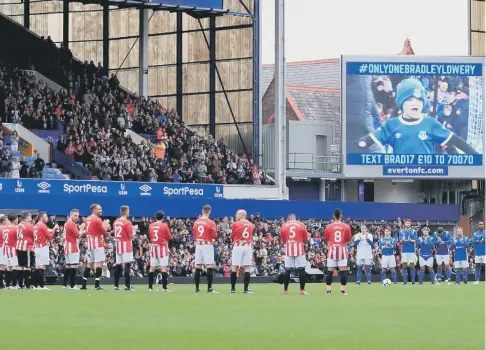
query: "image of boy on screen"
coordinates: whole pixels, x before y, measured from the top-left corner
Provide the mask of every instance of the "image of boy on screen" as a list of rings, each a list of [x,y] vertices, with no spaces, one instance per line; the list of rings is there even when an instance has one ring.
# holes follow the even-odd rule
[[[434,118],[427,115],[431,108],[431,106],[427,96],[427,92],[420,80],[413,78],[408,78],[401,81],[397,86],[396,101],[398,107],[403,113],[397,117],[388,119],[381,127],[358,140],[358,146],[361,148],[367,148],[376,144],[381,147],[388,146],[389,153],[400,154],[418,154],[457,153],[454,147],[466,154],[478,154],[465,140],[458,136],[451,130],[446,128],[438,121]]]

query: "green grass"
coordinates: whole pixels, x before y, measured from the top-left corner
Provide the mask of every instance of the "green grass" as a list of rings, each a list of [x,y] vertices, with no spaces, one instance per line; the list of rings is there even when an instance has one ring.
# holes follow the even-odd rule
[[[57,287],[50,291],[0,291],[0,349],[105,349],[184,349],[239,350],[276,349],[280,350],[329,349],[349,350],[356,349],[426,349],[453,350],[485,349],[485,284],[478,285],[456,285],[392,286],[386,289],[378,284],[357,287],[351,284],[348,297],[340,296],[336,284],[333,296],[326,296],[324,284],[311,284],[307,286],[310,296],[298,296],[298,285],[292,283],[289,296],[282,295],[282,287],[274,284],[252,284],[254,295],[230,294],[228,285],[215,285],[220,294],[194,293],[191,285],[172,285],[173,294],[145,292],[147,286],[138,286],[139,292],[113,292],[111,286],[105,286],[107,291],[65,291]]]

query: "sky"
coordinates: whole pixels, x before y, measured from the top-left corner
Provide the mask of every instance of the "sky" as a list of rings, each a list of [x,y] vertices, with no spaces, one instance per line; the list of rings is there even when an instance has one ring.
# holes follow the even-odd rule
[[[468,54],[468,0],[285,0],[285,41],[287,62],[337,58],[343,55],[394,55],[400,52],[406,39],[410,39],[416,55],[447,55],[464,56]],[[275,0],[262,0],[262,64],[274,64],[274,32]]]

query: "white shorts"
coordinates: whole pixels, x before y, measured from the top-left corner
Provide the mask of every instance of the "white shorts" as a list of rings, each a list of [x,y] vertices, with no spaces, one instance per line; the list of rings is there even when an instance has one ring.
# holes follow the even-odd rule
[[[332,267],[330,268],[339,267],[346,267],[348,266],[348,262],[347,258],[345,259],[338,260],[330,259],[328,257],[327,262],[327,267]]]
[[[3,247],[0,247],[0,266],[4,265],[5,267],[7,264],[7,258],[4,256],[3,251]]]
[[[432,268],[433,266],[433,257],[431,257],[426,260],[421,256],[419,256],[419,266],[422,267],[427,266]]]
[[[468,260],[463,260],[459,261],[455,261],[454,263],[454,267],[457,269],[458,268],[463,268],[465,269],[469,267],[469,265],[467,261]]]
[[[43,247],[36,248],[34,249],[35,255],[35,262],[36,266],[45,266],[50,265],[49,258],[49,249],[48,245]]]
[[[396,259],[394,255],[382,255],[381,264],[381,268],[384,269],[392,268],[396,268]]]
[[[486,256],[482,255],[484,256],[476,256],[475,259],[475,264],[485,264],[486,262]]]
[[[151,257],[150,264],[151,267],[167,267],[169,264],[169,256],[164,256],[166,257],[155,258],[157,257]]]
[[[87,261],[88,263],[92,263],[105,262],[106,257],[105,254],[105,249],[103,248],[97,248],[93,250],[87,250]]]
[[[18,259],[15,248],[7,247],[7,251],[6,249],[7,254],[5,255],[8,267],[17,267],[18,265]]]
[[[289,269],[290,268],[305,268],[307,264],[307,261],[305,255],[300,255],[302,256],[286,256],[285,259],[285,268]]]
[[[78,252],[79,253],[75,253],[67,254],[66,257],[66,265],[78,265],[80,261],[80,253]]]
[[[444,262],[445,265],[449,265],[450,259],[449,255],[436,255],[436,259],[437,265],[441,266]]]
[[[415,264],[416,262],[416,254],[414,253],[402,253],[402,263],[407,264],[411,263]]]
[[[195,256],[195,264],[198,265],[211,265],[215,263],[214,254],[214,249],[212,245],[196,245]]]
[[[358,258],[357,260],[357,264],[358,266],[363,265],[371,265],[371,258]]]
[[[252,259],[253,251],[251,246],[234,246],[232,252],[232,263],[231,261],[232,266],[250,266],[251,264]]]
[[[121,264],[130,263],[134,261],[133,252],[127,252],[129,253],[120,254],[116,254],[116,264]]]

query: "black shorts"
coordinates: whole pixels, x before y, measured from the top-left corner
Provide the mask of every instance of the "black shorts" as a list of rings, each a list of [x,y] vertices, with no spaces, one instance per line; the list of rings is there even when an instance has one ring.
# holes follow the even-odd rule
[[[21,267],[27,268],[31,267],[35,267],[35,254],[33,251],[27,252],[29,251],[23,251],[17,250],[18,266]]]

